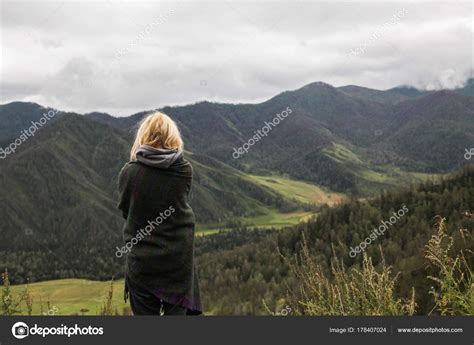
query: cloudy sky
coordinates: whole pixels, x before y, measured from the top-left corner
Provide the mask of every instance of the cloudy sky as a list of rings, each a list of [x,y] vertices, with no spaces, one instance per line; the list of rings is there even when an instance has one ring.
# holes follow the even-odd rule
[[[1,104],[16,100],[37,102],[43,105],[79,112],[102,111],[121,116],[166,105],[186,104],[204,100],[223,102],[261,102],[285,90],[296,89],[310,82],[321,81],[337,86],[352,84],[381,89],[404,84],[431,89],[458,87],[472,74],[473,56],[472,1],[452,0],[442,2],[412,1],[370,2],[348,1],[341,2],[305,1],[228,1],[204,2],[200,1],[146,2],[115,0],[93,1],[2,1],[1,16]]]

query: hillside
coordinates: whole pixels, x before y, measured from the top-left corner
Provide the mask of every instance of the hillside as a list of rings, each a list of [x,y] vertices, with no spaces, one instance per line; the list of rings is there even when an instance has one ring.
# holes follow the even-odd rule
[[[0,171],[1,204],[0,261],[3,267],[9,267],[22,276],[37,280],[79,276],[105,280],[114,274],[119,275],[122,269],[122,262],[113,256],[115,246],[121,244],[121,228],[123,221],[116,207],[117,198],[116,187],[118,173],[128,158],[130,138],[126,133],[74,114],[64,114],[61,119],[39,131],[37,135],[24,143],[18,151],[1,162]],[[194,167],[195,179],[190,202],[195,212],[199,229],[233,226],[245,218],[247,223],[266,225],[281,222],[285,224],[296,223],[310,211],[316,209],[306,200],[297,200],[263,184],[239,171],[208,156],[187,152],[186,156]]]
[[[17,102],[13,102],[5,105],[0,105],[0,120],[2,124],[0,128],[0,141],[1,147],[7,146],[10,142],[19,136],[22,131],[28,129],[31,125],[31,121],[38,121],[43,115],[53,109],[43,107],[35,103]],[[57,113],[45,126],[50,124],[62,115]]]
[[[466,81],[465,85],[461,88],[456,89],[455,92],[466,95],[472,97],[474,97],[474,78],[471,78]]]
[[[471,147],[474,140],[474,98],[450,91],[438,91],[422,98],[409,102],[404,102],[397,105],[392,119],[387,126],[386,135],[379,145],[386,150],[391,150],[410,160],[409,166],[418,166],[417,170],[444,172],[459,168],[467,162],[464,158],[465,149]]]
[[[391,189],[410,181],[419,182],[416,172],[435,173],[445,173],[459,168],[467,163],[462,155],[471,143],[474,124],[472,97],[467,96],[471,81],[463,88],[453,91],[424,92],[410,87],[399,87],[383,91],[354,86],[336,87],[317,81],[294,91],[286,91],[260,104],[224,104],[205,102],[185,106],[163,107],[163,111],[172,115],[179,125],[189,151],[212,157],[239,170],[256,175],[287,175],[291,178],[321,185],[335,191],[354,195],[371,196],[382,188]],[[151,111],[146,111],[123,118],[116,118],[104,113],[88,113],[86,118],[114,127],[124,133],[132,133],[142,117]],[[233,150],[244,144],[261,128],[287,107],[293,111],[289,116],[238,159],[232,157]],[[16,103],[0,106],[0,118],[17,118],[16,122],[25,126],[41,107],[30,103]],[[354,166],[353,161],[334,159],[334,147],[357,157],[359,163]],[[4,130],[3,139],[15,137],[18,125],[9,125]]]
[[[415,296],[419,314],[427,314],[433,306],[428,290],[433,283],[425,277],[433,273],[425,264],[423,257],[424,246],[434,232],[434,216],[442,214],[447,219],[448,231],[455,238],[455,250],[462,248],[474,249],[474,217],[466,215],[474,208],[474,166],[444,180],[411,187],[396,193],[385,193],[373,200],[363,202],[354,200],[342,205],[324,210],[317,219],[278,232],[240,229],[197,238],[196,251],[206,314],[234,314],[241,315],[268,314],[262,303],[263,299],[272,311],[284,305],[287,289],[295,286],[295,280],[277,250],[290,259],[301,248],[303,232],[309,245],[312,257],[322,264],[328,266],[333,251],[349,266],[359,266],[362,259],[361,254],[355,258],[349,257],[350,247],[356,246],[383,220],[388,220],[391,215],[405,205],[408,212],[365,250],[378,267],[381,261],[380,248],[382,248],[386,263],[393,266],[394,274],[400,273],[396,285],[397,297],[407,297],[411,292],[411,286],[415,287]],[[36,300],[49,301],[51,306],[58,306],[58,315],[77,314],[83,307],[89,310],[86,314],[96,314],[110,286],[109,282],[94,282],[77,279],[67,279],[31,284],[30,289]],[[121,297],[123,280],[114,282],[114,308],[121,314],[129,312]],[[25,286],[14,286],[14,292],[20,292]],[[466,230],[465,236],[458,232],[461,228]],[[33,311],[41,310],[38,302]]]
[[[283,303],[288,289],[295,286],[294,278],[278,253],[277,249],[288,258],[292,258],[302,246],[302,233],[304,233],[314,259],[327,267],[334,251],[348,266],[361,266],[362,254],[354,258],[349,257],[350,247],[355,247],[377,227],[405,205],[408,209],[407,213],[367,247],[366,252],[378,266],[381,260],[380,248],[382,248],[386,263],[393,266],[394,274],[400,273],[396,288],[397,296],[404,298],[410,295],[412,286],[415,287],[419,314],[427,314],[433,306],[428,292],[432,283],[425,277],[433,273],[426,266],[423,256],[424,246],[434,232],[435,215],[441,215],[447,219],[448,231],[455,238],[455,249],[464,248],[474,249],[474,217],[466,215],[466,211],[474,210],[474,166],[446,180],[437,183],[429,182],[423,185],[415,186],[393,193],[384,193],[378,198],[368,201],[358,201],[354,200],[334,208],[323,211],[316,219],[239,246],[199,255],[200,276],[207,309],[216,314],[255,314],[266,313],[261,300],[264,299],[272,311]],[[230,232],[227,236],[234,235],[235,242],[242,234]],[[458,229],[465,229],[472,237],[461,234]],[[214,236],[208,236],[202,241],[212,241]]]
[[[427,94],[429,92],[424,92],[408,87],[398,87],[383,91],[354,85],[346,85],[348,86],[339,87],[338,89],[351,96],[355,98],[372,101],[384,104],[395,104],[418,97],[422,96]]]

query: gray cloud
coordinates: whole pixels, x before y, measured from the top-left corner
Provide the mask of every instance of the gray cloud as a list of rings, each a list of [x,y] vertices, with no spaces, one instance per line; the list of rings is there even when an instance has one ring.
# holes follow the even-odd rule
[[[472,39],[472,3],[467,1],[428,2],[424,1],[366,2],[272,2],[268,1],[250,2],[217,1],[213,2],[144,2],[109,0],[100,2],[74,1],[70,2],[8,1],[2,3],[2,32],[1,103],[17,100],[33,101],[61,109],[83,112],[104,111],[121,116],[137,111],[169,105],[191,103],[202,100],[226,102],[260,102],[284,90],[297,88],[307,83],[320,80],[337,86],[351,84],[383,89],[403,84],[432,89],[458,87],[471,75],[473,62]],[[351,51],[364,47],[363,52],[355,56]],[[405,15],[395,21],[393,17],[403,10]]]

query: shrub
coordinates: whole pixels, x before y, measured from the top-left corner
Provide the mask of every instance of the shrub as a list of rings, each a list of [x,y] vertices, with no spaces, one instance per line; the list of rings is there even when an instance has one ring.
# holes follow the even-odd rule
[[[362,267],[346,269],[341,259],[335,256],[331,263],[330,276],[326,276],[321,265],[315,262],[310,255],[307,243],[303,239],[303,247],[295,263],[285,259],[298,280],[298,286],[297,291],[288,291],[288,301],[295,314],[307,315],[413,315],[416,308],[413,288],[411,300],[406,301],[395,297],[395,285],[397,277],[392,276],[391,267],[386,265],[383,259],[380,273],[375,269],[371,259],[364,253]]]
[[[425,257],[429,266],[434,267],[438,272],[437,276],[428,276],[428,278],[436,283],[436,287],[432,285],[430,292],[434,299],[435,305],[432,312],[436,310],[441,315],[474,315],[474,288],[472,276],[472,270],[469,263],[468,256],[472,255],[472,251],[468,249],[459,251],[454,257],[450,252],[453,250],[453,237],[447,235],[446,229],[445,218],[438,217],[437,222],[437,231],[431,238],[425,248]],[[461,228],[460,233],[463,239],[471,235],[466,231]]]
[[[113,295],[113,290],[114,290],[113,286],[114,282],[113,278],[112,278],[109,289],[108,289],[106,293],[105,300],[102,307],[101,308],[100,315],[104,315],[102,316],[109,315],[114,315],[113,307],[112,303]]]
[[[27,288],[20,294],[16,298],[11,291],[11,290],[8,272],[6,269],[2,274],[2,278],[3,284],[0,305],[0,311],[1,315],[8,316],[16,314],[21,314],[21,310],[20,305],[25,300],[27,305],[28,310],[28,314],[31,315],[32,303],[32,299]]]

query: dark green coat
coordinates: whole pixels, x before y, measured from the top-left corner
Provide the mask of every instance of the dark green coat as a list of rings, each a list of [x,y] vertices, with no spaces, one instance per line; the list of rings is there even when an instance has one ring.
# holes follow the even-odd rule
[[[126,274],[133,284],[152,292],[159,298],[166,302],[180,305],[188,309],[189,314],[198,314],[202,312],[198,279],[194,262],[194,239],[195,217],[189,203],[193,172],[191,164],[180,155],[168,168],[158,168],[135,161],[126,164],[121,171],[119,179],[119,188],[120,198],[118,207],[126,220],[123,230],[125,244],[123,254],[127,256],[126,265]]]

